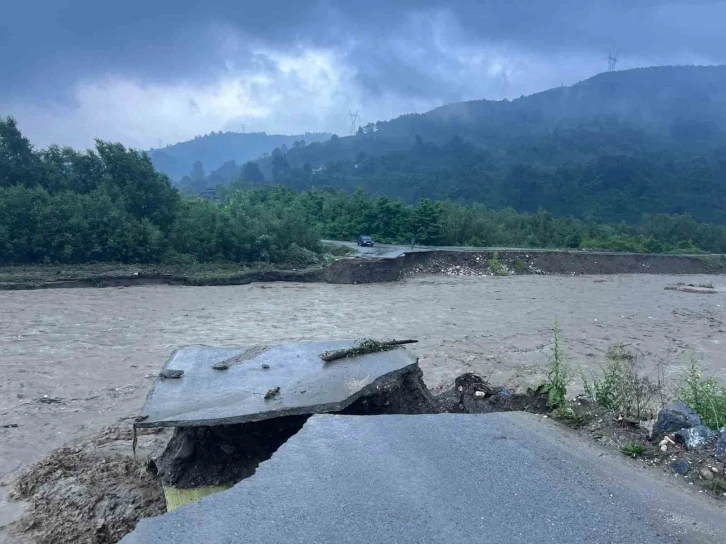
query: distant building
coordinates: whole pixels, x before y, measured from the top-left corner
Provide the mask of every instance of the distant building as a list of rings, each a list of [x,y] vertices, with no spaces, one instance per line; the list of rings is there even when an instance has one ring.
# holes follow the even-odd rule
[[[321,165],[323,166],[314,167],[312,168],[312,172],[313,174],[318,173],[325,172],[327,169],[325,165]]]

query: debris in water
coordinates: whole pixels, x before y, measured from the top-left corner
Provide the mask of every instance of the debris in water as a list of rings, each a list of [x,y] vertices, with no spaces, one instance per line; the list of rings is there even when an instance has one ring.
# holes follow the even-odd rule
[[[280,387],[276,387],[268,390],[264,397],[266,401],[267,400],[271,399],[278,395],[280,391]]]
[[[61,403],[63,399],[51,397],[47,396],[49,395],[45,395],[41,398],[37,399],[38,402],[46,404],[52,404]]]
[[[419,342],[413,339],[403,340],[377,341],[372,339],[362,339],[356,341],[351,348],[323,352],[320,357],[323,361],[328,362],[349,357],[354,357],[367,354],[387,351],[391,350],[400,345]]]
[[[159,373],[159,377],[169,379],[176,379],[181,378],[184,373],[184,370],[170,369],[164,369]]]

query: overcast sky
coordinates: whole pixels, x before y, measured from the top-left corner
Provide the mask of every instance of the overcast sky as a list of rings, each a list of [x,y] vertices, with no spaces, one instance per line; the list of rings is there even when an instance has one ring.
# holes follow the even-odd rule
[[[171,143],[220,129],[293,133],[324,131],[348,133],[347,111],[358,111],[363,123],[427,109],[458,100],[511,98],[578,81],[605,70],[610,49],[620,58],[618,68],[665,64],[720,64],[726,62],[726,43],[723,38],[726,1],[690,0],[538,0],[525,3],[511,0],[467,0],[443,2],[403,0],[329,1],[231,0],[0,0],[0,115],[13,115],[37,147],[55,143],[85,148],[97,137],[141,148]]]

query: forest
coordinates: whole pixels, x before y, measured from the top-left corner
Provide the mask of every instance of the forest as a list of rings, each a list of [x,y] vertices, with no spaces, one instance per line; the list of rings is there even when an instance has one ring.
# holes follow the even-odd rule
[[[118,262],[128,263],[229,261],[239,263],[310,264],[320,261],[321,239],[352,240],[361,233],[372,235],[378,242],[408,243],[414,236],[419,244],[576,248],[647,252],[726,252],[726,226],[695,221],[687,214],[643,214],[636,223],[602,223],[593,220],[556,216],[539,207],[531,213],[446,200],[420,199],[412,203],[359,189],[349,192],[332,188],[294,189],[280,185],[263,185],[242,179],[218,188],[219,202],[181,195],[167,176],[155,169],[148,154],[113,143],[97,141],[95,149],[83,152],[53,146],[37,151],[21,133],[14,119],[0,120],[0,264]]]

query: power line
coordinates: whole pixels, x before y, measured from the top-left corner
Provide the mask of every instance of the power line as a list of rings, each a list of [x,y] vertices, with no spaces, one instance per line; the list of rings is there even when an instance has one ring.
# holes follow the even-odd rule
[[[358,120],[359,122],[360,117],[357,111],[355,113],[351,112],[348,113],[348,117],[350,118],[350,135],[352,136],[356,134],[357,130]]]

